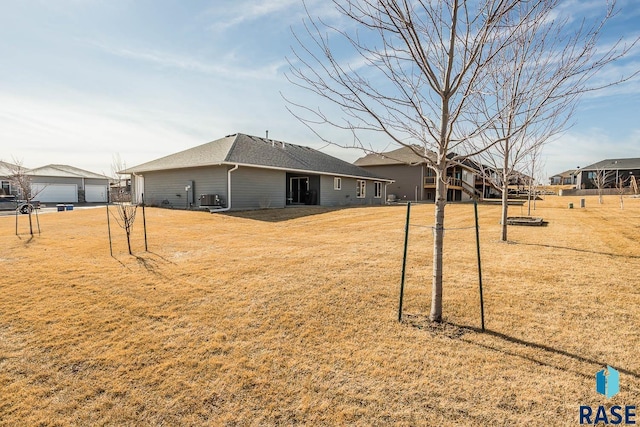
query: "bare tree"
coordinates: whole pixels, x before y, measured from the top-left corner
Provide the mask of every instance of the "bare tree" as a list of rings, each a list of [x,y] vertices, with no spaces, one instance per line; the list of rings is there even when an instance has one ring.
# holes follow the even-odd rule
[[[634,176],[633,175],[631,171],[630,173],[631,175],[629,176],[630,186],[632,190],[633,194],[640,194],[640,190],[638,184],[638,178]]]
[[[579,99],[582,94],[624,82],[634,75],[624,76],[612,81],[591,84],[593,77],[606,66],[624,56],[634,45],[635,41],[627,45],[616,43],[606,49],[599,49],[598,42],[603,26],[614,14],[614,2],[608,4],[601,19],[594,21],[592,25],[584,24],[570,33],[568,26],[570,17],[552,19],[551,12],[559,4],[558,0],[545,1],[540,14],[528,27],[519,26],[513,32],[513,42],[497,54],[501,59],[492,63],[495,67],[488,75],[488,93],[479,114],[487,122],[498,116],[481,136],[482,145],[494,145],[483,154],[483,158],[502,172],[502,190],[501,241],[507,241],[508,183],[518,173],[517,168],[532,169],[525,163],[537,160],[544,144],[567,128]],[[519,2],[518,8],[527,7],[524,2]],[[515,11],[516,18],[525,11]],[[512,19],[508,14],[506,21]]]
[[[16,210],[20,209],[21,213],[28,213],[29,229],[30,235],[34,235],[33,219],[32,215],[35,197],[46,187],[41,187],[36,191],[32,185],[32,178],[28,173],[28,169],[24,167],[22,162],[14,159],[12,164],[6,163],[6,164],[10,171],[9,181],[12,186],[17,189],[18,196],[25,201],[20,205],[17,201],[16,206]],[[17,225],[17,217],[16,220],[16,234],[18,234]]]
[[[351,133],[353,143],[348,145],[369,152],[379,152],[365,139],[380,132],[392,143],[409,148],[432,169],[436,179],[431,320],[442,321],[442,291],[444,218],[447,199],[447,168],[515,136],[511,131],[499,138],[481,139],[482,134],[509,115],[509,106],[496,103],[488,111],[486,98],[496,98],[491,82],[496,71],[512,65],[506,62],[512,55],[502,54],[521,37],[535,37],[545,41],[538,22],[550,22],[557,0],[512,1],[483,0],[475,2],[461,0],[423,1],[397,0],[334,0],[336,10],[353,25],[333,25],[307,15],[306,34],[295,34],[299,46],[290,60],[290,82],[313,93],[342,111],[341,118],[289,100],[289,111],[326,142],[342,145],[320,135],[315,126],[327,124]],[[536,132],[524,132],[553,110],[544,110],[520,124],[519,138],[533,138]],[[548,78],[572,80],[573,76],[560,73]],[[532,94],[532,90],[515,92],[522,97]],[[356,59],[343,52],[347,46]],[[569,48],[564,54],[580,55]]]
[[[618,177],[618,179],[616,183],[616,190],[619,196],[620,204],[620,209],[624,209],[624,204],[623,195],[625,194],[627,186],[626,185],[629,180],[628,178]]]
[[[603,204],[603,191],[605,187],[609,185],[614,171],[608,171],[603,168],[596,168],[595,172],[593,172],[593,176],[591,179],[592,184],[596,187],[598,195],[599,204]]]
[[[125,193],[118,191],[111,195],[113,204],[115,205],[117,214],[114,217],[118,225],[125,231],[129,254],[132,255],[131,242],[131,234],[135,221],[137,209],[137,205],[131,203],[130,196]],[[121,159],[119,155],[114,155],[112,163],[112,176],[119,181],[123,180],[121,171],[126,170],[126,165]]]

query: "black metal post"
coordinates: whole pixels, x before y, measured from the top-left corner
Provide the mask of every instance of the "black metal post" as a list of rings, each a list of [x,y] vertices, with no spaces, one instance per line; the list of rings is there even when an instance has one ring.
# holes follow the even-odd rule
[[[146,221],[145,206],[144,195],[142,192],[141,196],[142,202],[143,223],[144,236],[145,246],[145,251],[149,252],[148,251],[147,234]]]
[[[112,243],[112,239],[110,225],[110,218],[109,207],[109,203],[107,203],[106,206],[107,217],[108,231],[109,242],[110,252],[110,256],[112,256],[113,258]]]
[[[478,211],[477,204],[477,200],[474,200],[475,223],[476,235],[477,257],[478,266],[479,288],[480,299],[481,321],[481,328],[484,333],[485,330],[484,308],[483,297],[482,271],[481,268],[481,254],[480,250],[479,229]]]
[[[408,202],[407,207],[407,211],[405,228],[404,251],[403,256],[402,271],[401,282],[399,304],[398,319],[399,323],[402,319],[402,314],[403,298],[405,278],[406,266],[407,251],[409,230],[410,216],[410,210],[411,202]]]

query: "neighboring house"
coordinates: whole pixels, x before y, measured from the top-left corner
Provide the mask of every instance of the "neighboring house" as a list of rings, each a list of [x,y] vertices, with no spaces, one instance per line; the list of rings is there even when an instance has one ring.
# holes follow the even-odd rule
[[[518,189],[525,190],[534,179],[530,176],[516,170],[511,172],[509,179],[508,187],[515,187]],[[501,177],[503,169],[497,169],[496,172],[499,177]]]
[[[104,203],[108,201],[109,177],[66,165],[53,164],[29,170],[25,173],[31,178],[31,187],[34,200],[44,203],[76,203],[93,202]]]
[[[200,206],[211,207],[212,211],[227,209],[237,210],[267,208],[280,208],[290,205],[344,206],[349,205],[379,205],[385,203],[387,186],[393,180],[383,178],[376,174],[308,147],[238,133],[180,152],[127,169],[123,172],[132,175],[132,191],[135,202],[141,202],[143,194],[145,204],[179,208]]]
[[[549,179],[550,185],[576,185],[577,178],[577,174],[578,170],[573,168],[572,170],[568,170],[552,176]]]
[[[576,187],[579,189],[593,189],[597,188],[594,182],[597,172],[604,173],[606,178],[604,188],[615,188],[618,180],[623,179],[628,187],[632,177],[635,182],[640,176],[640,158],[627,158],[625,159],[607,159],[577,170]]]
[[[6,195],[15,194],[15,190],[12,186],[9,178],[14,172],[17,167],[18,166],[1,161],[0,162],[0,195]]]
[[[392,184],[388,186],[388,193],[395,195],[398,200],[427,201],[434,201],[436,184],[434,171],[427,166],[424,157],[416,153],[424,153],[424,148],[417,146],[411,147],[405,146],[389,152],[369,154],[357,160],[354,164],[379,175],[395,180]],[[470,160],[466,160],[461,163],[447,168],[447,201],[468,201],[475,197],[485,198],[495,195],[495,189],[490,183],[489,179],[483,180],[482,176],[495,175],[490,168],[482,167]]]
[[[131,181],[130,176],[126,178],[119,178],[110,180],[110,200],[112,201],[125,202],[123,201],[130,202],[131,200]]]

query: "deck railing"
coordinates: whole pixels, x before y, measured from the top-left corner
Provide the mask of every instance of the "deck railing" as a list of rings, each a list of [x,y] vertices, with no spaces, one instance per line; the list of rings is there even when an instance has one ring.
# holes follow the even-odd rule
[[[447,177],[446,182],[448,186],[459,187],[463,186],[462,185],[462,180],[458,178],[451,177]],[[427,187],[435,187],[436,183],[436,177],[432,176],[427,176],[429,177],[424,177],[424,186]]]

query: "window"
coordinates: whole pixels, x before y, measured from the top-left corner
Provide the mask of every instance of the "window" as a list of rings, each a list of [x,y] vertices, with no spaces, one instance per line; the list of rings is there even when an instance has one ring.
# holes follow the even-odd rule
[[[381,198],[382,196],[382,183],[380,182],[374,182],[374,198]]]
[[[334,190],[341,190],[341,178],[339,177],[334,177]]]
[[[366,194],[366,181],[364,180],[358,180],[357,182],[356,193],[356,197],[359,198],[365,198]]]
[[[11,190],[10,183],[7,181],[1,181],[1,187],[0,194],[4,194],[7,195],[11,194]]]

